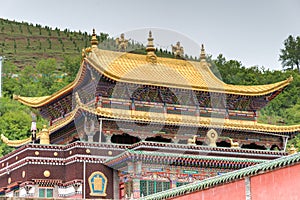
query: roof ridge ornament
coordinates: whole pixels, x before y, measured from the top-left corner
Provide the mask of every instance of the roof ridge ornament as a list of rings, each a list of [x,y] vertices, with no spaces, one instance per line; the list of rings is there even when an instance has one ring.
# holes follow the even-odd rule
[[[206,55],[204,45],[203,43],[201,46],[200,60],[201,61],[206,61]]]
[[[183,46],[181,46],[179,41],[178,41],[175,46],[171,45],[172,49],[172,53],[174,53],[175,58],[184,58],[184,50]]]
[[[123,32],[120,36],[120,39],[118,36],[118,39],[117,37],[115,41],[117,46],[118,46],[118,50],[122,52],[125,52],[128,45],[128,39],[125,39],[125,36]]]
[[[95,29],[93,29],[93,32],[91,40],[91,47],[94,48],[98,48],[98,41],[97,36],[95,32]]]
[[[155,53],[156,48],[154,46],[153,42],[154,38],[153,40],[152,35],[151,29],[149,32],[148,43],[146,49],[147,54],[146,59],[146,61],[151,63],[153,64],[157,63],[157,57]]]

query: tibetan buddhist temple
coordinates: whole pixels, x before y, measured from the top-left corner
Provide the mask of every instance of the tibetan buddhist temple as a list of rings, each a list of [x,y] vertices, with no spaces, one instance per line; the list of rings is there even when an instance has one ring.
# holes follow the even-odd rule
[[[81,66],[74,81],[59,91],[49,96],[37,97],[26,97],[14,95],[14,99],[32,108],[37,109],[44,118],[48,119],[50,123],[41,130],[32,129],[32,137],[21,140],[9,140],[7,136],[1,135],[2,142],[17,149],[0,159],[0,195],[11,197],[25,197],[87,199],[137,199],[213,177],[225,175],[233,171],[263,163],[288,155],[286,148],[287,140],[300,132],[300,125],[290,126],[281,126],[258,123],[258,111],[283,91],[292,82],[292,77],[273,84],[248,86],[226,84],[213,74],[207,61],[204,47],[202,44],[199,61],[190,61],[182,59],[183,49],[180,45],[172,46],[175,58],[158,57],[155,53],[154,39],[150,31],[145,55],[126,52],[128,41],[123,34],[116,42],[119,46],[118,51],[103,50],[99,48],[96,33],[92,32],[91,47],[83,49]]]

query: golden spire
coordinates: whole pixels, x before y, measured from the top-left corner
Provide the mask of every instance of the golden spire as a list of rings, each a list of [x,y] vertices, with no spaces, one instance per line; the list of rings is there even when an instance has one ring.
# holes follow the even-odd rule
[[[146,49],[147,55],[146,60],[149,62],[154,63],[152,64],[157,63],[157,56],[155,54],[155,48],[153,42],[154,39],[152,37],[152,33],[153,32],[149,31],[148,43]]]
[[[206,55],[205,51],[204,46],[202,43],[201,48],[200,61],[206,61]]]
[[[152,37],[152,33],[153,32],[149,31],[148,43],[146,49],[147,53],[150,52],[155,52],[155,48],[153,42],[154,39]]]
[[[91,44],[92,48],[97,48],[98,46],[98,42],[97,37],[95,31],[95,29],[93,29],[92,39],[91,40]]]

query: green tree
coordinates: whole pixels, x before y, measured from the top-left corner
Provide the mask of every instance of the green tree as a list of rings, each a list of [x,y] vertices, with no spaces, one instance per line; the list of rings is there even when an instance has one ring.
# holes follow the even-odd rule
[[[12,100],[11,99],[6,97],[2,97],[1,99],[0,97],[0,133],[3,134],[10,139],[15,140],[22,139],[26,138],[30,136],[31,117],[30,113],[32,112],[30,108],[20,104],[19,102]],[[8,153],[14,149],[9,147],[0,140],[0,156]],[[47,124],[47,121],[38,116],[37,121],[37,129],[41,129],[43,124]]]
[[[101,31],[99,39],[101,43],[102,42],[105,41],[105,39],[106,41],[109,36],[109,34],[103,33]]]
[[[281,49],[281,54],[279,58],[280,61],[282,62],[283,68],[290,69],[294,69],[296,68],[300,73],[300,37],[298,36],[294,38],[294,37],[290,35],[284,42],[284,49]]]

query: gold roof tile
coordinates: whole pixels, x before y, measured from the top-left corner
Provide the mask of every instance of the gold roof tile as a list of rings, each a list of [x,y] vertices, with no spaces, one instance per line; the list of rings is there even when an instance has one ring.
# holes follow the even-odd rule
[[[87,59],[88,59],[99,72],[116,81],[140,84],[186,89],[210,92],[220,92],[230,94],[253,96],[259,96],[271,93],[288,85],[292,80],[292,78],[272,84],[251,86],[226,84],[220,80],[212,73],[208,64],[204,61],[198,62],[174,59],[166,58],[157,58],[157,63],[153,64],[146,61],[146,55],[141,55],[128,53],[114,52],[105,50],[95,49]]]
[[[211,71],[209,65],[206,61],[197,62],[167,58],[157,58],[157,63],[149,63],[146,59],[146,55],[141,55],[129,53],[115,52],[93,48],[89,55],[85,59],[100,73],[116,81],[129,83],[150,85],[184,89],[208,92],[214,92],[250,96],[260,96],[269,94],[273,92],[284,88],[292,81],[292,77],[283,81],[271,84],[263,85],[256,85],[250,86],[226,84],[217,78]],[[38,97],[24,97],[18,96],[17,100],[26,105],[36,108],[43,106],[63,95],[71,91],[78,83],[80,81],[82,72],[86,70],[82,63],[76,78],[72,83],[50,96]]]

